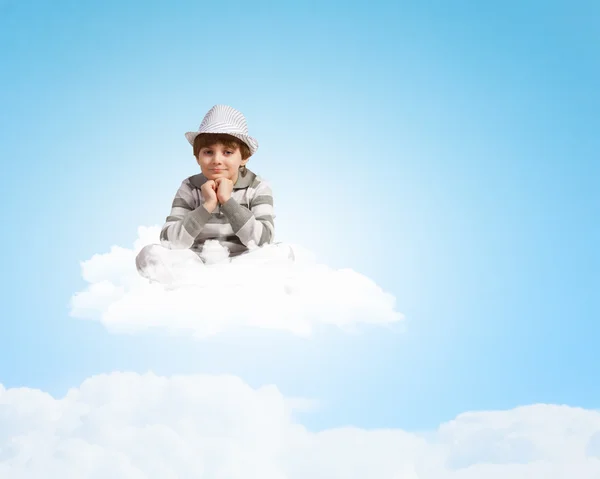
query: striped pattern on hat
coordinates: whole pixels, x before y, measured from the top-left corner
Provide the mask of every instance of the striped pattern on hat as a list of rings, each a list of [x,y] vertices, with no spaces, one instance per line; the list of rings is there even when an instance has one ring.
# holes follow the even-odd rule
[[[237,138],[247,144],[252,156],[258,149],[258,141],[249,135],[246,119],[241,112],[227,105],[214,105],[208,112],[202,121],[198,131],[184,133],[188,141],[192,146],[197,135],[204,133],[215,133],[228,134]]]

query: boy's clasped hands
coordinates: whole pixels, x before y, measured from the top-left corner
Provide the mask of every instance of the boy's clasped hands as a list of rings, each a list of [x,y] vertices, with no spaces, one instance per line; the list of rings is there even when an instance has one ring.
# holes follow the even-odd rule
[[[204,208],[210,213],[215,210],[218,204],[222,205],[230,199],[234,187],[232,180],[225,178],[218,178],[215,180],[208,180],[201,186],[201,190],[204,200]]]

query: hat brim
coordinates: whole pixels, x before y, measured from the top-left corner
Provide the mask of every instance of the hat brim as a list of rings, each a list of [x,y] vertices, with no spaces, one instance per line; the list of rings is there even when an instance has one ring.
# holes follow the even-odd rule
[[[257,151],[258,147],[258,141],[253,137],[235,132],[225,131],[196,131],[194,132],[186,132],[185,136],[189,143],[193,146],[195,138],[199,135],[208,133],[219,134],[225,134],[233,136],[243,142],[249,147],[251,155],[252,155]]]

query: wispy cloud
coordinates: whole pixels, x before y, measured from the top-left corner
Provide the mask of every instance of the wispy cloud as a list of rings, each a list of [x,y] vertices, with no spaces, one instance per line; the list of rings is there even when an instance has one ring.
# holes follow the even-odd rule
[[[159,227],[139,227],[139,236],[132,249],[115,246],[107,253],[97,254],[82,263],[82,276],[89,284],[86,290],[75,294],[71,301],[71,315],[76,318],[99,320],[111,331],[117,333],[131,333],[157,328],[173,332],[190,334],[198,338],[204,337],[240,327],[251,327],[281,330],[300,335],[309,335],[316,324],[334,325],[343,328],[351,328],[362,323],[385,325],[401,321],[404,316],[395,310],[395,298],[381,289],[374,281],[350,269],[335,269],[316,262],[312,253],[295,244],[296,261],[292,264],[283,264],[270,256],[266,249],[260,261],[238,261],[226,264],[215,264],[188,272],[186,276],[195,276],[196,284],[171,290],[141,278],[135,268],[135,255],[146,245],[158,242]]]
[[[0,477],[15,479],[36,477],[53,478],[220,478],[303,479],[307,478],[376,479],[562,479],[566,478],[589,479],[600,477],[600,412],[564,406],[535,405],[504,411],[466,413],[430,432],[418,434],[398,429],[370,430],[349,427],[310,432],[295,419],[295,406],[306,401],[285,398],[274,385],[253,389],[237,377],[200,375],[161,377],[152,374],[116,373],[91,377],[58,400],[37,389],[0,387]]]

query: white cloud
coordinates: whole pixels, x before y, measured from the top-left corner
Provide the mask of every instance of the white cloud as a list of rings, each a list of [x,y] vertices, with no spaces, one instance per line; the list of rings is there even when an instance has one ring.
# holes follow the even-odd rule
[[[367,430],[348,427],[311,433],[295,420],[294,409],[298,401],[286,399],[274,385],[253,389],[236,377],[203,375],[160,377],[153,374],[114,373],[90,378],[58,400],[36,389],[0,389],[0,479],[37,478],[99,478],[307,479],[507,479],[600,478],[600,462],[596,456],[600,422],[599,412],[563,406],[535,405],[504,411],[466,413],[430,432],[417,434],[397,429]]]
[[[155,283],[151,284],[137,273],[134,259],[143,246],[158,242],[159,227],[142,228],[132,250],[113,245],[109,253],[97,254],[82,264],[82,275],[88,286],[85,291],[76,293],[71,300],[71,315],[78,318],[99,320],[111,331],[117,333],[136,332],[158,327],[173,333],[189,333],[198,338],[240,327],[251,327],[283,330],[300,335],[310,335],[315,324],[327,324],[350,329],[361,323],[385,325],[401,321],[404,317],[395,310],[395,298],[367,277],[349,269],[336,270],[316,262],[313,255],[302,247],[293,246],[296,257],[294,264],[283,263],[266,249],[260,250],[256,256],[262,255],[258,261],[250,262],[241,258],[226,264],[213,264],[200,270],[188,270],[186,274],[195,276],[197,285],[169,290]],[[209,253],[215,258],[223,251]]]

